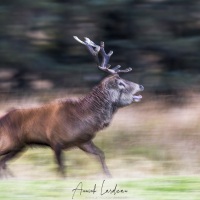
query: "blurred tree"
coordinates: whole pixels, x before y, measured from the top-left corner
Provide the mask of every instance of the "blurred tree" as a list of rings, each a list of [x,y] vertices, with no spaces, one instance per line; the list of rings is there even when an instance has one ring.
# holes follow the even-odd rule
[[[99,76],[95,76],[98,72],[90,57],[84,49],[73,40],[72,36],[77,34],[80,38],[86,36],[97,42],[101,40],[106,42],[106,49],[113,49],[115,53],[112,58],[111,64],[115,65],[119,64],[134,67],[134,72],[140,81],[143,81],[149,91],[169,92],[173,92],[177,90],[186,90],[192,86],[197,85],[200,81],[198,73],[200,70],[199,66],[200,58],[200,1],[196,0],[117,0],[108,1],[74,0],[42,0],[38,1],[24,0],[1,0],[0,7],[0,69],[14,69],[12,80],[18,84],[10,84],[11,86],[15,85],[19,88],[29,87],[32,80],[30,74],[36,74],[39,79],[48,79],[54,82],[55,86],[70,87],[81,86],[84,80],[97,80]],[[72,73],[74,73],[83,78],[79,79],[73,79]],[[133,79],[133,75],[127,75],[129,79]]]

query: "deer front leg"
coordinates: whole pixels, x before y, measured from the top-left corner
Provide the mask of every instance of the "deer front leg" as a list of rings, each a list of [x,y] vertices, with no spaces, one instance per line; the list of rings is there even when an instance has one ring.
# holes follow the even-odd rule
[[[105,157],[103,151],[102,151],[96,146],[94,144],[91,140],[90,142],[88,142],[79,146],[80,149],[86,152],[94,155],[100,160],[104,173],[109,177],[111,177],[111,175],[105,162]]]
[[[64,167],[62,156],[62,147],[61,149],[60,145],[55,145],[55,147],[53,148],[55,155],[56,161],[59,167],[58,169],[62,176],[65,177],[66,176],[65,172]]]

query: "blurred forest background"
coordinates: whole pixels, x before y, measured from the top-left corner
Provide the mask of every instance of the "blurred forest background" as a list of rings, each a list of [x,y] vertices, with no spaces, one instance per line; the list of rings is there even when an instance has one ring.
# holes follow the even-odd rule
[[[125,67],[133,67],[132,73],[126,75],[128,79],[133,80],[145,86],[146,91],[158,94],[175,94],[192,89],[199,91],[200,76],[199,73],[200,69],[199,65],[200,59],[200,0],[109,0],[40,0],[36,1],[26,0],[1,0],[0,8],[0,91],[9,92],[18,89],[26,89],[69,88],[76,88],[92,86],[102,78],[102,73],[98,71],[92,58],[84,48],[74,40],[72,36],[76,35],[81,38],[86,36],[98,43],[103,40],[106,44],[106,50],[113,50],[114,54],[111,60],[113,66],[119,64]]]
[[[156,174],[200,174],[200,127],[199,123],[200,117],[199,89],[200,77],[200,0],[195,0],[46,0],[0,0],[0,114],[4,114],[12,107],[21,107],[32,106],[47,102],[53,99],[68,96],[81,96],[101,80],[106,74],[98,70],[92,57],[84,47],[72,38],[75,34],[81,39],[86,36],[98,44],[101,40],[106,43],[105,51],[114,50],[110,63],[114,66],[120,64],[123,68],[132,67],[134,71],[120,76],[144,86],[143,98],[141,102],[120,110],[116,115],[110,127],[97,135],[95,142],[101,149],[105,150],[108,164],[114,177],[131,177]],[[29,151],[13,163],[12,169],[18,177],[36,177],[41,178],[41,170],[45,178],[53,175],[56,167],[50,150],[42,149],[34,149]],[[98,163],[79,151],[74,150],[67,154],[69,177],[92,176],[101,173]],[[167,99],[172,97],[173,101],[168,102]]]

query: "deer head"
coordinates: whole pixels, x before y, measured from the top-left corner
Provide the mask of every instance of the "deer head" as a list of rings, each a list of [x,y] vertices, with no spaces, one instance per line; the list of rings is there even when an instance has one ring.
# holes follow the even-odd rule
[[[94,57],[98,67],[101,70],[107,72],[111,75],[105,78],[101,83],[103,86],[102,88],[108,92],[110,96],[110,101],[118,107],[121,107],[126,106],[132,103],[133,102],[139,102],[142,98],[142,96],[136,94],[144,90],[143,86],[127,80],[125,80],[119,77],[119,73],[125,73],[129,72],[133,69],[132,68],[128,68],[123,70],[119,69],[121,68],[120,64],[113,68],[109,68],[112,66],[108,63],[110,58],[113,53],[113,51],[111,51],[107,54],[104,49],[104,42],[101,42],[100,45],[97,45],[92,41],[88,38],[85,37],[85,41],[80,40],[77,36],[74,36],[74,40],[75,39],[82,44],[86,46],[86,47],[89,51]],[[100,64],[99,57],[99,53],[100,53],[102,57],[102,61]]]

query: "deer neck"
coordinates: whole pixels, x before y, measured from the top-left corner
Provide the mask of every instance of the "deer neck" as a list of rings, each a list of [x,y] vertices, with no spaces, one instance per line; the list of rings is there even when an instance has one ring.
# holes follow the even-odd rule
[[[92,91],[85,97],[82,100],[82,107],[84,110],[84,112],[86,112],[90,114],[93,119],[97,121],[102,127],[103,128],[109,125],[114,113],[116,112],[117,108],[112,103],[110,99],[110,96],[107,90],[100,85],[99,85],[95,87],[94,87]]]

